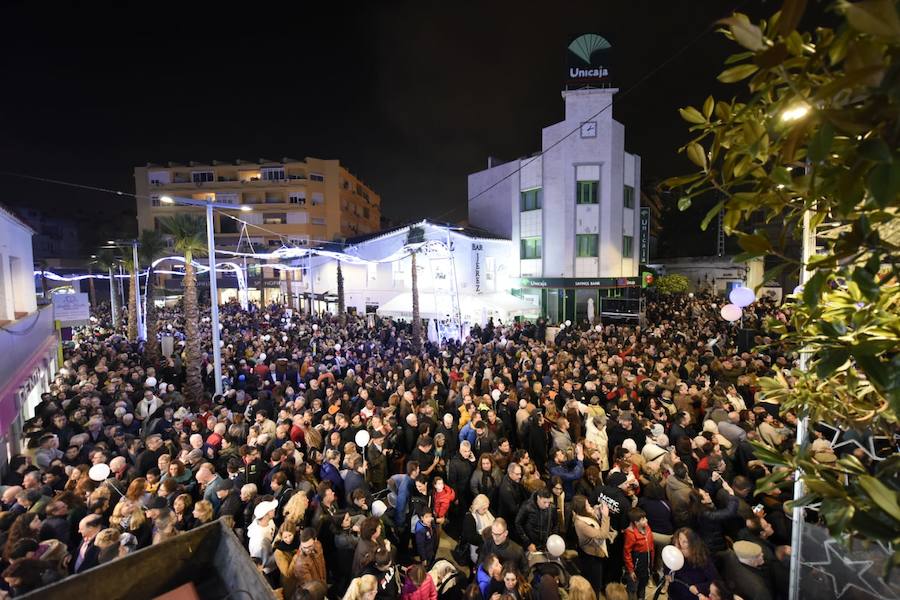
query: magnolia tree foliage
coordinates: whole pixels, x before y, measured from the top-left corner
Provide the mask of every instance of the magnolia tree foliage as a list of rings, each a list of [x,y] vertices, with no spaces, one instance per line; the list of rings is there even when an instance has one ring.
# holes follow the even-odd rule
[[[689,282],[686,276],[679,274],[670,274],[659,277],[655,282],[655,286],[658,292],[663,295],[680,294],[688,293],[689,289]]]
[[[865,435],[894,437],[900,405],[900,292],[897,269],[900,258],[897,214],[900,197],[900,19],[895,1],[839,2],[832,7],[841,20],[837,29],[796,30],[806,7],[805,0],[786,0],[780,11],[758,24],[740,13],[722,21],[722,33],[742,48],[728,59],[718,81],[735,85],[732,99],[707,98],[703,105],[679,110],[694,137],[681,149],[698,170],[665,183],[680,193],[679,207],[684,211],[699,194],[713,193],[723,200],[705,216],[703,228],[723,209],[725,231],[740,243],[743,259],[768,255],[781,257],[777,271],[806,268],[809,279],[800,294],[787,296],[786,320],[770,322],[767,326],[789,352],[810,352],[809,370],[785,370],[759,382],[766,396],[779,400],[782,409]],[[832,465],[817,463],[805,447],[785,451],[760,447],[757,455],[780,468],[758,486],[789,488],[792,470],[801,469],[807,495],[796,502],[803,505],[821,502],[820,510],[833,536],[900,543],[900,459],[896,454],[878,462],[847,455]],[[818,237],[819,252],[804,265],[786,249],[800,238],[805,213]],[[894,553],[893,564],[900,564],[900,554]],[[764,280],[779,274],[769,271]]]

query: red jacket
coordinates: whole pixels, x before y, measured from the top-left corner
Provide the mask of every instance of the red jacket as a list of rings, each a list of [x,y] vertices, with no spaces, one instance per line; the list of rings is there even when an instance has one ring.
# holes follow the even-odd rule
[[[634,566],[632,556],[632,552],[645,553],[649,553],[649,565],[653,566],[655,549],[652,532],[648,524],[643,534],[633,523],[625,530],[624,545],[624,560],[628,574],[634,572]]]
[[[426,575],[421,585],[417,588],[411,581],[407,580],[403,588],[401,596],[402,600],[437,600],[437,591],[434,583],[430,575]]]
[[[442,492],[434,492],[434,514],[435,518],[441,518],[446,516],[450,506],[456,497],[455,491],[445,483]]]

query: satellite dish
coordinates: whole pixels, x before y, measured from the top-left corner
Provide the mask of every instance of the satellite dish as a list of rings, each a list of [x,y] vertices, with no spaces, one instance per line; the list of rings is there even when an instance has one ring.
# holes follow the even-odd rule
[[[109,477],[111,470],[108,464],[104,463],[100,463],[92,466],[89,470],[89,478],[96,482],[100,482],[105,481]]]

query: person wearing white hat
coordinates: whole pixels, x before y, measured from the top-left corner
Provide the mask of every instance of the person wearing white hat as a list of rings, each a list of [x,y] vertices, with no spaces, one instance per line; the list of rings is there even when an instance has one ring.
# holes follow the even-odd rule
[[[144,387],[149,388],[155,388],[157,385],[157,380],[155,377],[151,376],[152,377],[149,377],[145,380]]]
[[[276,568],[273,552],[273,541],[275,536],[276,528],[274,520],[275,512],[278,506],[277,500],[260,501],[253,510],[254,520],[247,529],[248,541],[248,549],[251,557],[260,559],[264,572],[270,573]]]

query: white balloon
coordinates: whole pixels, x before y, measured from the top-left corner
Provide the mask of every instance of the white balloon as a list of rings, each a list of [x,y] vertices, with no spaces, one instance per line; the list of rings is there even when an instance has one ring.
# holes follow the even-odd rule
[[[500,390],[496,389],[492,390],[491,395],[494,401],[499,401],[501,394]]]
[[[339,343],[335,343],[337,344],[334,344],[334,349],[335,351],[339,351],[341,350],[341,346]]]
[[[752,289],[742,286],[733,288],[729,295],[732,304],[742,308],[751,305],[756,299],[755,293]]]
[[[372,515],[377,518],[381,517],[387,509],[386,505],[382,500],[377,500],[372,503]]]
[[[561,323],[559,326],[559,328],[560,330],[565,329],[566,325],[565,323]]]
[[[358,446],[365,448],[368,444],[370,440],[370,435],[368,431],[363,428],[356,433],[355,437],[355,441]]]
[[[685,559],[681,551],[673,545],[666,545],[662,551],[662,559],[664,564],[672,571],[678,571],[683,567]]]
[[[285,342],[289,341],[288,340],[288,336],[287,335],[283,335],[282,337],[282,341]]]
[[[108,464],[104,463],[100,463],[92,466],[89,470],[89,478],[96,482],[100,482],[105,481],[109,477],[111,470]]]
[[[315,331],[318,329],[318,325],[316,324],[312,324],[312,330]]]
[[[601,326],[603,325],[599,324],[595,326],[595,330],[598,332],[602,332],[603,327]]]
[[[566,326],[569,327],[571,326],[571,320],[566,320],[565,323]]]
[[[720,314],[724,320],[731,322],[737,321],[741,318],[742,314],[742,309],[734,304],[725,304],[720,310]]]
[[[264,319],[268,321],[270,318],[271,317],[267,314],[265,314],[263,315]]]
[[[556,558],[562,556],[565,551],[565,542],[561,536],[554,534],[547,539],[547,550],[550,555]]]
[[[263,336],[263,340],[266,341],[270,341],[271,337],[269,334],[267,334]]]

